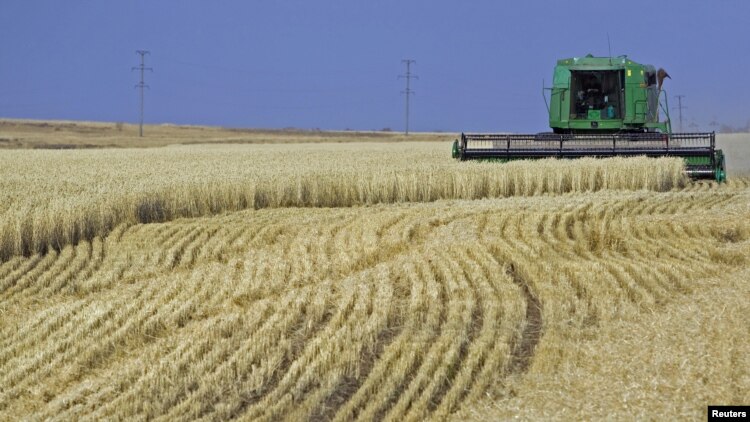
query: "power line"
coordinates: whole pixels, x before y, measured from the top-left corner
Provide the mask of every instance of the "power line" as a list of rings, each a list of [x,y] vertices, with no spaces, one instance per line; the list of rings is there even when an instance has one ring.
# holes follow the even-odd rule
[[[678,104],[677,108],[679,112],[679,131],[683,133],[683,119],[682,110],[687,108],[688,107],[682,105],[682,98],[686,97],[684,96],[686,95],[675,95],[674,97],[678,99]]]
[[[144,106],[144,88],[149,88],[149,86],[145,84],[144,77],[145,70],[153,71],[152,67],[145,67],[145,56],[151,53],[147,50],[136,50],[136,53],[140,55],[140,60],[141,62],[139,66],[132,67],[131,70],[140,70],[140,82],[134,86],[137,88],[140,88],[140,117],[139,136],[143,137]]]
[[[411,65],[416,63],[416,61],[411,59],[403,59],[401,62],[406,64],[406,75],[399,75],[399,78],[404,78],[406,81],[406,89],[400,93],[405,94],[406,101],[405,106],[405,135],[409,135],[409,110],[410,96],[416,92],[410,89],[410,79],[418,79],[418,76],[412,74],[410,69]]]

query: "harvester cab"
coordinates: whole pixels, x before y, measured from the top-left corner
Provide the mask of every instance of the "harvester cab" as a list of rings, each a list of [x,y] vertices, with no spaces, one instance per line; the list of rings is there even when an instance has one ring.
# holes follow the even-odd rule
[[[647,156],[651,157],[670,156],[682,157],[685,161],[687,174],[694,178],[712,178],[720,182],[726,179],[724,157],[721,150],[715,149],[715,133],[672,133],[667,96],[663,86],[664,78],[671,78],[665,70],[637,63],[624,56],[616,57],[597,57],[588,56],[558,60],[554,70],[552,87],[544,89],[551,91],[548,102],[545,94],[551,132],[528,135],[510,134],[463,134],[453,145],[453,157],[461,160],[474,159],[503,161],[552,157],[562,158],[628,156]]]

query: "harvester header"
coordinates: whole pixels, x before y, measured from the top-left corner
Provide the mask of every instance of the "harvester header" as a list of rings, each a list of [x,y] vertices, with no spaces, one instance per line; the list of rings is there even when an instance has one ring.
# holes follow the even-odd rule
[[[558,60],[553,72],[552,87],[543,89],[550,92],[548,103],[547,93],[543,92],[548,111],[550,132],[527,135],[509,134],[464,134],[453,144],[453,157],[460,159],[507,160],[557,157],[561,158],[627,156],[672,156],[685,158],[687,174],[695,178],[713,178],[718,181],[726,180],[724,158],[721,150],[715,149],[715,133],[672,133],[666,92],[663,88],[664,79],[671,78],[665,70],[635,62],[625,56],[613,57],[595,57],[588,55]]]

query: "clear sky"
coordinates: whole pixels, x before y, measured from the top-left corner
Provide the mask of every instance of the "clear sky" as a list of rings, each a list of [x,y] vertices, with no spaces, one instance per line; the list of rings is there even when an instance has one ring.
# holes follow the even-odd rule
[[[146,121],[152,123],[202,124],[241,127],[346,129],[403,129],[404,125],[402,58],[416,59],[411,130],[538,132],[547,128],[547,116],[541,92],[542,80],[550,81],[555,59],[590,54],[607,56],[607,33],[613,55],[627,54],[633,60],[665,68],[673,78],[664,85],[670,96],[685,94],[685,131],[690,121],[708,131],[711,120],[739,127],[750,122],[750,2],[741,0],[711,1],[475,1],[344,0],[162,1],[0,0],[0,117],[138,122],[137,72],[130,71],[139,62],[135,49],[148,49],[147,64],[155,69],[145,77],[151,88],[146,94]]]

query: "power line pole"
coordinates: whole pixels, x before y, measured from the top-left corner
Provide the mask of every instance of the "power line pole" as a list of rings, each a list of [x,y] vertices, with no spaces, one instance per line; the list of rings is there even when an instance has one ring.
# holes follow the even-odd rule
[[[143,137],[144,106],[144,88],[149,88],[149,86],[145,84],[144,80],[144,76],[145,70],[153,71],[152,67],[145,67],[145,56],[151,53],[147,50],[136,50],[136,53],[140,55],[140,60],[141,62],[139,66],[133,67],[132,66],[131,70],[140,70],[140,82],[134,86],[137,88],[140,88],[140,119],[139,136]]]
[[[406,75],[399,75],[399,78],[403,78],[406,79],[406,89],[400,93],[405,94],[406,99],[405,108],[405,135],[408,136],[409,132],[409,106],[410,96],[416,92],[410,89],[410,79],[418,79],[418,76],[412,74],[410,69],[411,65],[416,63],[416,61],[411,59],[403,59],[401,62],[406,64]]]
[[[678,105],[677,108],[679,112],[679,131],[683,133],[683,119],[682,110],[687,108],[688,107],[682,105],[682,98],[686,97],[684,95],[675,95],[675,99],[676,97],[678,101]]]

